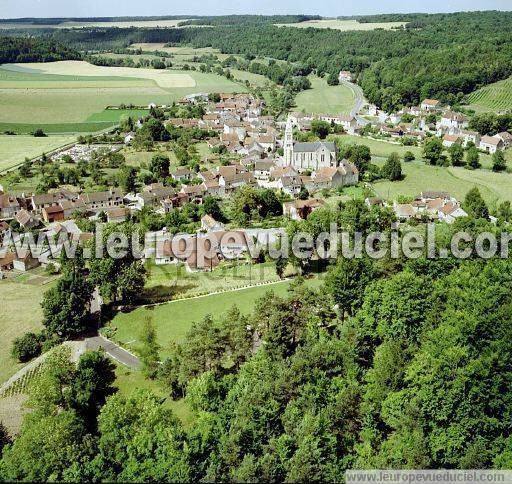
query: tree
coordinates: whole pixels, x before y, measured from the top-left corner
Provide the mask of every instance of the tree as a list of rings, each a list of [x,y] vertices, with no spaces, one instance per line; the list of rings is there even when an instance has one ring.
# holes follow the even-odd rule
[[[137,188],[136,179],[137,181],[137,171],[134,167],[128,166],[124,166],[120,171],[118,177],[119,184],[122,189],[124,193],[135,193]]]
[[[327,136],[331,131],[331,126],[328,122],[319,120],[313,120],[311,123],[311,130],[313,134],[317,136],[321,139],[325,139]]]
[[[364,292],[367,286],[373,279],[375,273],[371,259],[366,258],[354,259],[348,259],[344,257],[340,257],[335,265],[329,271],[326,277],[326,287],[339,307],[343,319],[346,312],[350,316],[354,315],[356,310],[360,308],[364,299]]]
[[[382,176],[389,179],[391,181],[396,181],[402,179],[402,175],[401,164],[400,159],[398,153],[393,152],[387,159],[381,170]]]
[[[203,203],[200,208],[202,213],[212,216],[216,220],[221,222],[224,218],[220,206],[219,202],[215,198],[211,196],[204,197]]]
[[[506,163],[505,157],[503,151],[499,150],[498,150],[493,154],[492,161],[492,169],[494,172],[498,172],[503,171],[507,168]]]
[[[38,356],[41,352],[44,335],[31,332],[28,332],[13,341],[11,356],[21,362],[26,362],[33,358]]]
[[[132,393],[129,399],[117,394],[109,398],[98,419],[98,453],[95,460],[95,481],[146,482],[152,481],[181,482],[191,481],[188,460],[188,451],[185,434],[179,421],[170,410],[163,407],[157,397],[148,391],[139,390]]]
[[[469,215],[475,218],[481,218],[488,219],[489,215],[489,211],[487,206],[480,193],[478,188],[474,187],[466,194],[464,202],[463,207]]]
[[[450,159],[453,166],[462,166],[463,164],[464,155],[464,151],[462,147],[459,143],[454,143],[449,149]]]
[[[33,132],[33,136],[36,137],[48,137],[40,127]]]
[[[67,261],[62,256],[62,276],[54,287],[50,289],[44,294],[42,303],[43,315],[43,324],[49,334],[58,336],[62,338],[68,338],[78,336],[88,330],[90,322],[90,314],[89,309],[93,291],[92,286],[84,275],[84,263],[81,252],[77,251],[74,258]]]
[[[404,162],[408,162],[416,160],[415,159],[415,155],[410,151],[408,151],[404,153]]]
[[[149,169],[154,175],[158,179],[166,179],[169,175],[170,165],[170,161],[168,155],[158,153],[152,157]]]
[[[306,187],[302,187],[298,195],[298,199],[303,200],[307,200],[310,196],[309,192]]]
[[[335,86],[339,84],[339,81],[338,76],[334,73],[330,73],[327,78],[327,84],[330,86]]]
[[[471,169],[476,169],[480,167],[479,157],[479,153],[476,147],[475,146],[471,146],[467,149],[466,154],[466,166]]]
[[[441,157],[443,151],[443,147],[442,143],[440,139],[436,137],[432,137],[425,140],[423,151],[424,157],[430,165],[437,165]]]
[[[96,419],[99,414],[101,407],[105,404],[107,397],[115,393],[115,388],[112,386],[116,379],[115,370],[115,365],[102,351],[88,351],[80,357],[77,367],[72,379],[67,398],[69,406],[75,410],[89,430],[95,431],[96,427]]]
[[[159,353],[160,347],[157,341],[157,337],[155,328],[152,319],[148,317],[145,319],[142,331],[140,335],[140,339],[142,343],[142,346],[140,350],[140,354],[142,362],[142,370],[147,378],[154,379],[156,376],[160,362]]]
[[[275,263],[276,267],[276,273],[280,279],[283,279],[285,269],[286,269],[287,264],[287,260],[283,257],[279,257],[276,261]]]
[[[348,155],[349,161],[355,164],[359,171],[360,175],[363,175],[367,169],[370,161],[371,161],[371,155],[370,148],[364,145],[355,145],[349,148]]]

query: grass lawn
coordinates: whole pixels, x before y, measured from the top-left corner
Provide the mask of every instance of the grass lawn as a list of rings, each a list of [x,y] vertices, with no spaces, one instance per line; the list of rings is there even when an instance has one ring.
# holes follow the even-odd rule
[[[106,107],[129,103],[139,106],[146,106],[150,103],[169,104],[180,99],[187,94],[198,92],[244,92],[248,90],[242,85],[215,74],[180,70],[165,70],[105,67],[94,66],[84,62],[63,62],[11,65],[0,66],[0,126],[3,131],[10,129],[29,132],[41,126],[46,132],[89,132],[96,128],[103,129],[116,122],[115,113],[105,112]]]
[[[136,389],[146,389],[151,391],[156,395],[165,400],[163,404],[165,407],[171,409],[176,416],[180,419],[185,426],[192,425],[192,416],[191,411],[184,399],[173,401],[163,387],[156,381],[149,380],[145,378],[141,371],[131,370],[119,364],[116,369],[116,378],[115,385],[118,389],[119,393],[128,398]]]
[[[404,180],[396,182],[378,181],[372,185],[377,196],[390,200],[396,199],[399,195],[414,196],[425,190],[439,190],[448,191],[459,200],[463,200],[467,192],[474,187],[478,187],[482,195],[488,203],[506,200],[512,200],[512,174],[506,173],[497,173],[487,170],[468,170],[457,167],[440,167],[426,165],[422,162],[416,161],[402,164],[402,169],[405,176]]]
[[[50,136],[41,138],[30,136],[6,136],[0,135],[0,171],[4,170],[24,161],[25,157],[31,158],[40,155],[44,152],[48,152],[72,142],[77,139],[73,136]]]
[[[240,261],[238,262],[224,262],[212,272],[187,272],[184,265],[157,265],[153,263],[147,264],[149,275],[145,290],[142,296],[144,301],[153,302],[158,302],[178,296],[188,295],[187,296],[204,294],[226,289],[233,289],[241,286],[264,282],[280,281],[276,273],[274,263],[255,264]]]
[[[115,339],[127,348],[136,351],[142,327],[145,319],[151,317],[155,325],[159,343],[162,347],[161,356],[166,357],[169,343],[182,340],[193,323],[202,320],[207,314],[211,314],[214,318],[218,318],[227,312],[232,305],[237,305],[242,313],[249,313],[252,309],[254,302],[268,291],[272,290],[277,295],[284,296],[291,281],[285,281],[265,286],[261,286],[191,299],[186,299],[149,307],[142,307],[129,312],[117,314],[108,325],[116,330]],[[308,285],[315,287],[320,284],[320,278],[308,280]]]
[[[478,112],[493,111],[504,111],[512,109],[512,77],[486,86],[472,93],[468,97],[468,108],[473,109]]]
[[[22,274],[16,277],[0,281],[0,319],[1,323],[0,330],[2,342],[0,349],[0,384],[5,381],[23,366],[11,358],[10,353],[13,340],[29,331],[37,331],[41,329],[42,310],[40,306],[43,294],[51,285],[45,283],[51,280],[44,276],[41,269],[37,269],[27,274]]]
[[[354,95],[351,89],[345,85],[329,86],[325,80],[314,76],[310,76],[311,84],[312,88],[298,93],[295,99],[296,106],[295,110],[310,113],[341,114],[348,114],[354,106]]]
[[[276,26],[302,28],[310,28],[310,27],[323,29],[327,28],[344,31],[349,31],[360,30],[365,31],[379,29],[384,29],[388,30],[395,27],[399,27],[405,24],[405,22],[392,22],[370,23],[360,23],[355,20],[321,19],[323,20],[311,20],[298,23],[280,24],[276,24]]]

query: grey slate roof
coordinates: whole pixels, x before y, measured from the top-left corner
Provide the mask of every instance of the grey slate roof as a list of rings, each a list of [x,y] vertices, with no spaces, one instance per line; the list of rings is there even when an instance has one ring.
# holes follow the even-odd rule
[[[295,143],[293,148],[294,152],[315,152],[321,148],[321,147],[325,147],[329,152],[335,152],[335,144],[332,142],[323,142],[318,141],[314,142],[299,142]]]

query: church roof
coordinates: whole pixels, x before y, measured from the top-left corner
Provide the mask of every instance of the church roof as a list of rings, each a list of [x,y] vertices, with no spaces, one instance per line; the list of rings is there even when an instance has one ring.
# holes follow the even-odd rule
[[[336,151],[334,142],[323,142],[317,141],[315,142],[298,142],[294,144],[293,151],[297,153],[300,152],[315,152],[323,147],[329,151],[334,152]]]

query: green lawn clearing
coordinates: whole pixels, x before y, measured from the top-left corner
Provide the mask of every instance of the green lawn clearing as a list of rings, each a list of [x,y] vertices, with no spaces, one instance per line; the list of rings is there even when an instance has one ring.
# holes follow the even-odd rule
[[[348,114],[354,106],[355,97],[353,91],[345,85],[329,86],[325,80],[314,76],[310,76],[311,84],[312,88],[298,93],[295,99],[296,106],[295,110],[309,113],[342,114]]]
[[[307,28],[315,28],[324,29],[326,28],[344,31],[352,31],[356,30],[361,31],[366,31],[378,29],[383,29],[387,30],[405,25],[405,22],[390,22],[360,23],[356,20],[320,19],[322,20],[310,20],[298,23],[276,24],[278,26],[284,27]]]

